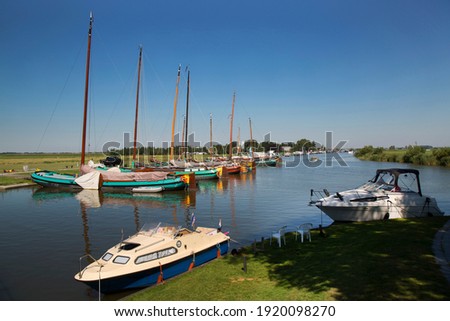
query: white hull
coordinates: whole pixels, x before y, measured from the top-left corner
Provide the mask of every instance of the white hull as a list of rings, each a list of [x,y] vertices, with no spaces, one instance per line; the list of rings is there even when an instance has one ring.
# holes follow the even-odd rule
[[[418,171],[414,170],[398,169],[389,169],[387,170],[378,170],[375,178],[367,183],[356,189],[340,192],[322,198],[315,202],[316,206],[332,219],[337,222],[362,221],[402,218],[411,218],[437,216],[445,215],[439,208],[435,199],[429,196],[423,195],[420,189],[420,184],[418,178]],[[413,185],[401,186],[401,188],[398,184],[412,178],[411,181],[417,184],[417,190],[409,189]]]
[[[430,204],[425,204],[426,200],[425,197],[421,200],[416,200],[409,203],[391,203],[390,199],[371,202],[359,202],[355,203],[345,202],[338,204],[325,201],[319,202],[315,205],[319,208],[332,219],[338,222],[361,221],[366,221],[401,218],[412,218],[419,217],[440,216],[444,214],[438,208],[434,199],[430,198]]]

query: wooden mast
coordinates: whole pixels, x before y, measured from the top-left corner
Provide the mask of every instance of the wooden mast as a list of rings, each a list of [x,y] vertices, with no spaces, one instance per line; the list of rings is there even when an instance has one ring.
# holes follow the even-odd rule
[[[233,122],[234,114],[235,96],[235,91],[233,94],[232,106],[232,110],[230,122],[230,138],[229,155],[230,160],[232,157],[232,136]]]
[[[178,98],[178,90],[180,78],[180,75],[181,65],[179,65],[178,70],[176,86],[176,89],[174,101],[174,110],[172,122],[172,127],[171,142],[170,153],[170,157],[169,161],[174,159],[174,130],[175,126],[176,114]]]
[[[185,142],[185,160],[187,160],[188,156],[188,122],[189,116],[188,118],[189,112],[189,105],[190,85],[190,71],[188,66],[187,69],[188,73],[187,84],[187,95],[186,102],[185,129],[185,138],[184,136]]]
[[[253,159],[253,151],[252,144],[253,146],[252,131],[251,118],[249,118],[250,135],[250,146],[251,156]]]
[[[140,46],[139,58],[138,67],[138,77],[137,84],[136,103],[135,121],[134,130],[134,139],[133,158],[133,164],[135,163],[136,159],[136,153],[137,135],[138,115],[139,96],[140,82],[141,71],[142,51],[142,46]]]
[[[91,11],[90,16],[90,21],[88,33],[88,42],[87,49],[86,68],[85,85],[84,106],[83,127],[82,138],[82,146],[81,155],[80,168],[85,162],[85,158],[86,136],[87,118],[88,98],[89,80],[90,62],[91,40],[92,35],[93,15]]]
[[[209,147],[211,160],[213,158],[213,154],[212,139],[212,127],[213,123],[212,118],[212,113],[210,113],[210,142]]]

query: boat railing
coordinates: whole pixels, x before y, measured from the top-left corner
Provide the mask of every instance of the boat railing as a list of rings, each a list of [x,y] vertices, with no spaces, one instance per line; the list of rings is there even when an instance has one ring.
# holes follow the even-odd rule
[[[82,269],[81,266],[81,261],[86,258],[89,258],[95,262],[96,262],[98,267],[99,267],[98,276],[98,289],[99,301],[101,301],[101,270],[103,266],[103,265],[94,258],[89,254],[88,254],[81,256],[79,259],[80,268],[79,277],[81,279],[83,275],[84,271],[86,271],[88,267],[86,267]],[[90,266],[93,267],[95,266]]]
[[[309,204],[310,206],[315,204],[324,198],[330,196],[330,194],[327,189],[319,190],[310,189],[310,200]]]
[[[82,268],[82,263],[81,263],[83,259],[90,258],[92,261],[97,263],[97,267],[98,265],[100,268],[104,266],[97,260],[89,254],[88,254],[81,256],[79,259],[79,268],[80,266],[79,277],[81,278],[84,272],[87,268],[88,267]]]

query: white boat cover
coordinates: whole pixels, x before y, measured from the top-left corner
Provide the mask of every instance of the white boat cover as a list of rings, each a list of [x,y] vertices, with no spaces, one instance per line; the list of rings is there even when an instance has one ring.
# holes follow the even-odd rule
[[[84,189],[97,190],[101,187],[101,177],[100,172],[96,171],[93,171],[82,175],[75,179],[75,182],[79,185]]]

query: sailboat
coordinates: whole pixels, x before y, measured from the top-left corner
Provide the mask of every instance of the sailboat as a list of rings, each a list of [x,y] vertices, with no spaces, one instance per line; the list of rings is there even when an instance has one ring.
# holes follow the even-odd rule
[[[98,169],[85,165],[86,128],[87,124],[88,94],[89,82],[90,60],[93,17],[91,12],[90,17],[88,35],[86,66],[84,105],[82,142],[80,175],[63,174],[51,171],[41,170],[32,173],[31,177],[34,182],[44,187],[96,189],[105,188],[128,188],[128,189],[145,186],[154,187],[162,187],[166,190],[179,190],[187,187],[186,177],[171,177],[169,172],[130,172],[132,171],[123,172],[117,167],[106,169]]]
[[[187,69],[188,74],[187,81],[186,111],[185,117],[184,128],[184,160],[174,160],[174,127],[176,115],[176,108],[177,96],[175,97],[174,110],[174,116],[172,124],[172,130],[171,157],[170,162],[172,167],[175,171],[175,175],[178,176],[188,175],[193,173],[195,176],[195,180],[203,180],[218,179],[222,174],[222,167],[216,168],[209,168],[205,166],[197,166],[188,161],[188,125],[190,84],[190,71],[191,70]],[[178,70],[177,84],[176,95],[178,95],[178,87],[180,75],[180,66]]]
[[[233,151],[232,147],[233,129],[234,111],[235,105],[235,99],[236,95],[237,94],[233,93],[232,107],[232,111],[230,121],[230,133],[229,154],[229,160],[226,165],[225,167],[227,171],[228,174],[239,174],[241,170],[241,165],[233,161]]]

